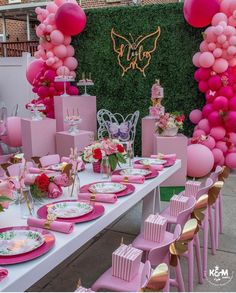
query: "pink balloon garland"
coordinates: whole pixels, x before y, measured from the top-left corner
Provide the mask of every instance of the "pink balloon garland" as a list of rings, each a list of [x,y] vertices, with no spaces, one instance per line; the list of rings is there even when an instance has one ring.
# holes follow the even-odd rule
[[[78,65],[76,58],[74,57],[75,51],[71,44],[71,36],[76,35],[82,32],[86,25],[86,16],[82,8],[77,3],[75,0],[55,0],[48,3],[45,9],[38,7],[35,10],[39,24],[36,29],[36,34],[39,38],[39,44],[35,56],[36,60],[32,61],[27,68],[26,75],[28,82],[33,86],[32,90],[39,98],[30,102],[37,103],[43,103],[46,107],[44,114],[50,118],[54,118],[54,106],[53,97],[57,95],[61,95],[64,91],[62,83],[54,82],[55,76],[59,75],[76,77],[76,72],[75,71]],[[78,95],[78,89],[67,82],[67,94]]]
[[[236,168],[236,6],[234,0],[222,0],[220,6],[220,11],[213,16],[211,22],[212,25],[205,30],[204,35],[204,40],[200,45],[200,51],[195,54],[192,60],[194,65],[198,68],[193,76],[198,83],[199,90],[205,94],[206,104],[202,110],[195,109],[191,112],[189,117],[192,123],[196,124],[190,144],[201,144],[209,148],[213,154],[214,160],[214,166],[224,164],[231,168]]]

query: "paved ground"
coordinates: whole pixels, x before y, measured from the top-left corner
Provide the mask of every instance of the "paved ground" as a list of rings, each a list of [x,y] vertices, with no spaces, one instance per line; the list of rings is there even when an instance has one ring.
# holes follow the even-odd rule
[[[124,242],[128,244],[132,241],[139,232],[141,208],[141,204],[138,204],[118,221],[105,230],[75,253],[68,259],[48,274],[27,291],[74,291],[78,278],[81,278],[84,286],[88,287],[107,269],[111,266],[111,254],[116,249],[120,242],[121,237],[124,237]],[[236,291],[236,202],[236,173],[233,173],[228,180],[223,191],[224,217],[224,234],[220,236],[219,249],[214,257],[209,248],[209,268],[214,269],[216,265],[222,269],[228,269],[230,275],[234,270],[235,274],[231,282],[223,286],[216,286],[210,283],[206,280],[203,285],[197,284],[197,274],[195,278],[195,291],[208,292],[232,292]],[[187,265],[185,260],[181,260],[182,271],[185,279],[187,275]]]

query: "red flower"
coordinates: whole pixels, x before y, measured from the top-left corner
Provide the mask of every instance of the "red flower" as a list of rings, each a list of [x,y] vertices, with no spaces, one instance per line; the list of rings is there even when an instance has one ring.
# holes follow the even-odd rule
[[[118,152],[123,153],[124,151],[124,147],[122,145],[118,144],[117,147]]]
[[[35,181],[35,185],[43,192],[49,191],[48,190],[48,188],[50,181],[49,182],[49,177],[45,174],[40,174],[42,175],[37,176]]]
[[[101,160],[102,158],[102,153],[100,148],[96,148],[98,149],[94,149],[93,152],[93,158],[97,160]]]
[[[181,116],[177,116],[176,119],[177,122],[184,122],[185,118],[185,116],[183,115],[179,115]]]

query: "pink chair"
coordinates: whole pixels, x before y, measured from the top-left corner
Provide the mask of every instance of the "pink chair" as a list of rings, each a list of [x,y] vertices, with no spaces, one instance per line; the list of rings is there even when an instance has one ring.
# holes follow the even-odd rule
[[[7,166],[7,170],[9,174],[9,176],[13,177],[15,176],[19,176],[20,170],[20,169],[22,165],[21,163],[16,163],[18,164],[13,164],[8,167]],[[34,166],[32,162],[27,162],[26,165],[27,169],[32,167]]]
[[[5,135],[1,137],[1,140],[6,144],[11,147],[21,147],[22,145],[21,126],[21,118],[19,117],[8,117],[6,123],[6,131]]]
[[[42,167],[46,167],[51,165],[60,163],[60,156],[57,154],[52,154],[54,155],[50,155],[44,156],[39,159]]]
[[[151,266],[149,261],[146,261],[145,264],[141,263],[140,266],[139,271],[136,277],[133,278],[132,281],[128,282],[116,277],[112,276],[112,268],[109,269],[98,278],[91,288],[94,292],[100,289],[106,289],[111,291],[126,292],[138,292],[140,289],[145,287],[150,277],[151,273]]]

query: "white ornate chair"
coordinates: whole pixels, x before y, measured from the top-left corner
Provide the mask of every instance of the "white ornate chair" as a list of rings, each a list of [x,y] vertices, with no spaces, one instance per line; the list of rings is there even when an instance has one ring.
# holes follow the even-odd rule
[[[110,138],[116,138],[123,142],[123,143],[134,142],[136,133],[136,126],[138,121],[139,115],[139,111],[136,111],[132,114],[127,115],[125,118],[119,113],[112,113],[108,110],[104,109],[102,109],[98,111],[97,115],[97,119],[99,124],[98,133],[98,138],[100,139],[107,136]]]

